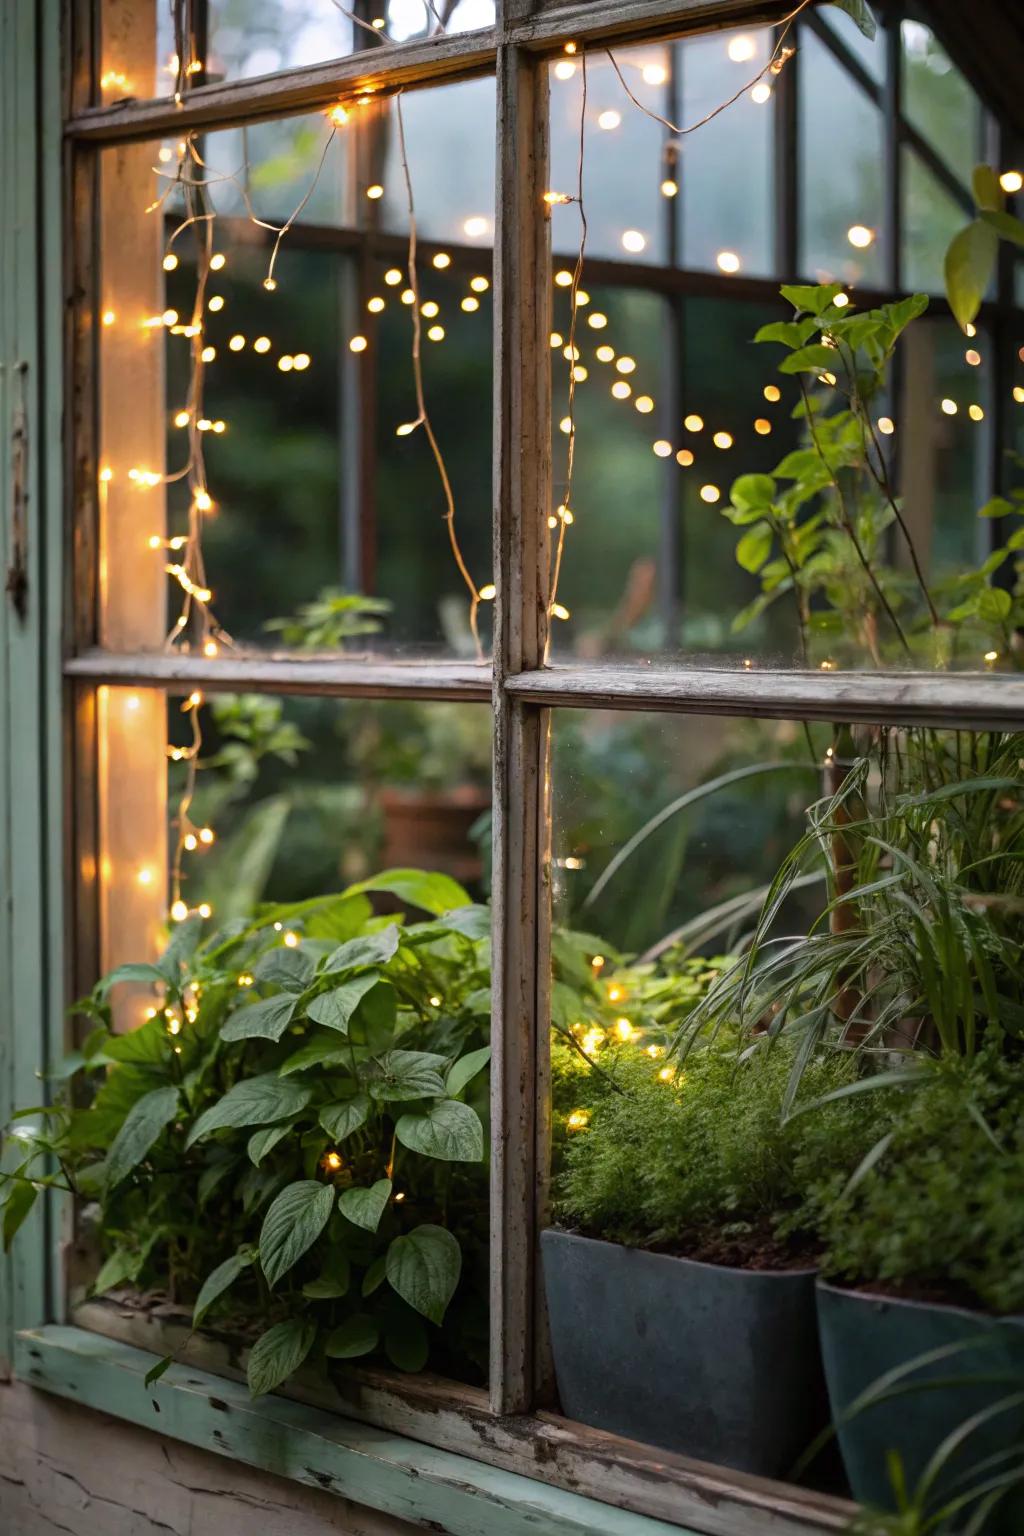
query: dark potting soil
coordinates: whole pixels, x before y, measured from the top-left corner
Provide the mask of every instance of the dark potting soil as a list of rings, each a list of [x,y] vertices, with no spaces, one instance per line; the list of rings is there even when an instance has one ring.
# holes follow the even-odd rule
[[[744,1229],[707,1227],[640,1244],[626,1243],[646,1250],[715,1265],[758,1271],[783,1271],[816,1268],[821,1254],[817,1246],[805,1238],[795,1237],[784,1239],[778,1236],[770,1219],[742,1225]],[[616,1234],[578,1228],[581,1235],[604,1241],[622,1241]]]

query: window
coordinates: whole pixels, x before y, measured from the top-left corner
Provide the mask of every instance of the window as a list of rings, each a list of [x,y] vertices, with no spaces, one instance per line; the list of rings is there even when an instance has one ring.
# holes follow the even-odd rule
[[[801,1529],[831,1529],[846,1518],[842,1480],[783,1485],[805,1424],[764,1457],[736,1444],[664,1439],[664,1410],[609,1420],[592,1400],[606,1361],[586,1317],[606,1278],[578,1267],[553,1278],[565,1177],[592,1111],[585,1076],[630,1047],[654,1080],[675,1083],[674,1029],[725,977],[813,803],[833,799],[863,760],[865,803],[879,803],[929,731],[951,776],[1021,725],[1014,546],[1005,554],[1014,475],[1005,455],[1020,407],[1016,256],[1002,257],[970,338],[958,335],[942,296],[941,255],[972,206],[969,169],[997,128],[926,23],[889,17],[872,44],[830,6],[755,27],[726,5],[703,32],[652,6],[505,13],[469,0],[441,7],[197,3],[172,6],[97,4],[99,65],[76,32],[77,96],[69,120],[73,559],[65,675],[70,703],[69,910],[74,915],[76,992],[119,965],[152,960],[178,923],[242,923],[259,903],[308,904],[358,886],[374,935],[397,910],[422,920],[421,942],[487,945],[479,910],[491,899],[490,965],[458,994],[458,1045],[433,1062],[491,1043],[490,1100],[474,1089],[473,1114],[487,1129],[490,1185],[454,1181],[465,1273],[473,1275],[460,1352],[441,1344],[431,1360],[452,1382],[366,1378],[357,1412],[386,1426],[411,1402],[418,1436],[685,1527],[737,1533],[784,1509]],[[878,309],[917,285],[930,296],[870,399],[870,481],[851,521],[842,496],[860,461],[820,480],[806,433],[832,417],[837,379],[819,356],[809,383],[754,333],[791,317],[778,286],[804,284],[801,317]],[[321,961],[344,934],[320,911],[268,943]],[[786,890],[786,916],[805,930],[823,915],[815,877],[801,869]],[[113,1000],[118,1032],[146,1023],[152,992],[128,974]],[[387,1337],[392,1366],[423,1365],[425,1344],[402,1313]],[[385,1005],[427,1028],[446,1000],[434,992]],[[809,477],[788,533],[776,525],[777,486]],[[805,524],[804,506],[834,493],[840,511]],[[454,906],[468,912],[452,939],[430,928]],[[570,1387],[562,1344],[574,1346],[583,1387]],[[818,538],[806,581],[794,540]],[[109,1312],[86,1305],[83,1325],[116,1328]],[[443,895],[403,877],[423,865]]]

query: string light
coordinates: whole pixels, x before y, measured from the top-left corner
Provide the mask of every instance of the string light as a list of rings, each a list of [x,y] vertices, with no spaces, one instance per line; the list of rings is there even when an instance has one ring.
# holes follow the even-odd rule
[[[563,337],[561,333],[551,331],[549,339],[550,346],[553,348],[560,348],[563,344]]]
[[[490,601],[494,599],[496,595],[496,587],[494,583],[486,583],[479,589],[479,597],[484,601]]]
[[[836,294],[832,301],[834,307],[841,309],[847,307],[850,302],[849,296],[844,291]]]
[[[639,231],[630,229],[623,232],[621,239],[621,243],[624,249],[630,253],[639,254],[646,248],[646,237]]]
[[[594,329],[602,329],[606,327],[608,322],[605,314],[596,311],[587,316],[587,322],[590,327]]]
[[[244,335],[236,334],[231,337],[228,344],[231,351],[236,352],[243,350],[246,344]]]
[[[479,310],[479,301],[474,295],[468,295],[461,300],[460,306],[463,311],[471,313]]]
[[[215,253],[210,257],[209,266],[211,271],[220,271],[225,267],[227,258],[223,253]]]
[[[661,458],[667,458],[671,456],[673,451],[671,443],[663,439],[659,439],[652,444],[652,448],[655,455]]]
[[[479,238],[486,235],[489,227],[487,219],[481,216],[472,216],[464,221],[463,230],[468,238]]]
[[[660,185],[660,189],[661,195],[667,198],[674,198],[678,193],[678,184],[673,178],[665,178]]]
[[[439,312],[439,307],[437,303],[433,301],[428,301],[421,305],[420,313],[427,318],[434,318]]]
[[[781,398],[781,390],[776,384],[769,384],[763,387],[763,395],[766,401],[773,403],[777,403]]]
[[[407,306],[412,305],[415,301],[415,291],[411,288],[404,288],[400,295],[400,300],[402,304]]]
[[[611,387],[611,392],[614,398],[619,399],[625,399],[629,398],[632,392],[631,385],[624,380],[616,380]]]
[[[752,88],[750,92],[750,97],[755,104],[762,105],[769,101],[772,94],[771,87],[767,81],[762,80],[757,82]]]
[[[848,242],[857,249],[865,249],[871,245],[875,237],[873,230],[861,224],[853,224],[847,231]]]
[[[971,404],[968,408],[968,414],[971,420],[978,422],[983,420],[985,414],[983,408],[978,404]]]
[[[286,947],[293,948],[298,947],[300,941],[297,933],[291,930],[283,932],[283,942]]]
[[[549,206],[567,205],[572,201],[571,197],[567,194],[552,190],[548,190],[543,195],[543,202]]]
[[[716,431],[713,436],[713,442],[716,447],[722,450],[726,450],[732,447],[734,440],[731,434],[726,431]]]
[[[595,354],[596,358],[603,363],[608,363],[614,360],[615,355],[614,348],[606,344],[598,347]]]
[[[707,483],[700,487],[700,497],[705,503],[712,504],[717,502],[720,498],[721,493],[719,487],[711,483]]]
[[[644,65],[642,72],[642,78],[645,84],[653,86],[659,86],[665,84],[668,78],[668,72],[663,66],[655,64]]]
[[[650,414],[654,409],[654,402],[653,398],[647,395],[642,395],[637,397],[634,403],[635,409],[642,414]]]
[[[1024,185],[1024,176],[1019,170],[1011,170],[1002,173],[999,178],[1000,185],[1003,191],[1011,195],[1020,191]]]
[[[386,271],[384,275],[384,282],[389,286],[398,286],[402,281],[403,274],[398,268],[391,268]]]
[[[578,288],[573,296],[573,305],[579,307],[583,307],[590,303],[590,297],[589,293],[582,289]]]
[[[367,187],[366,192],[367,198],[371,200],[378,200],[384,196],[384,188],[378,182]]]
[[[270,350],[271,346],[271,342],[269,338],[265,336],[259,336],[253,343],[253,350],[260,354],[264,354]]]
[[[446,333],[443,325],[438,324],[428,327],[427,334],[428,339],[434,342],[438,342],[444,339]]]
[[[678,451],[675,456],[677,463],[682,467],[690,467],[694,462],[694,455],[691,450],[685,448]]]
[[[1017,385],[1019,386],[1014,386],[1012,393],[1014,401],[1019,404],[1024,404],[1024,387]]]
[[[738,254],[729,250],[722,250],[716,254],[716,264],[722,272],[731,275],[737,273],[740,269],[741,263]]]
[[[103,311],[101,319],[104,326],[108,327],[113,325],[116,320],[116,312],[110,308]]]
[[[890,435],[894,432],[895,428],[893,420],[887,416],[881,416],[877,423],[879,432],[885,435]]]
[[[982,360],[979,352],[974,349],[968,349],[965,353],[965,360],[969,366],[976,367],[980,365]]]
[[[635,371],[637,365],[635,359],[628,355],[624,355],[617,358],[615,365],[617,371],[622,374],[630,374]]]
[[[769,435],[772,430],[772,424],[767,418],[755,418],[754,425],[754,429],[756,434],[764,436]]]
[[[691,413],[684,418],[684,429],[691,433],[698,433],[702,431],[704,427],[704,420],[699,414]]]
[[[173,253],[169,253],[163,257],[162,267],[165,272],[172,272],[177,268],[179,264],[177,255]]]
[[[181,410],[175,413],[173,420],[176,427],[181,428],[187,427],[191,418],[188,410]]]
[[[170,909],[170,916],[174,922],[182,922],[188,917],[188,908],[185,902],[179,898],[172,902]]]
[[[379,313],[383,311],[385,307],[385,300],[379,296],[374,296],[369,299],[367,303],[367,308],[370,313]]]
[[[554,281],[557,286],[566,287],[571,287],[573,280],[572,273],[564,269],[561,269],[554,274]]]
[[[437,252],[432,259],[432,264],[436,270],[443,270],[449,267],[451,263],[451,258],[449,254],[442,252]]]
[[[209,363],[215,360],[216,356],[216,349],[213,345],[208,345],[201,350],[201,360],[205,363]]]
[[[485,292],[489,289],[490,283],[486,277],[477,275],[470,279],[470,287],[474,292],[479,293]]]
[[[207,306],[210,312],[219,312],[224,306],[225,301],[223,296],[219,295],[214,295],[209,300]]]
[[[731,38],[727,46],[727,56],[733,62],[747,62],[754,58],[756,49],[755,41],[751,36],[744,34]]]
[[[577,66],[573,63],[566,60],[561,60],[556,63],[553,71],[556,78],[562,81],[570,79],[575,75]]]
[[[617,110],[611,109],[600,112],[597,121],[599,127],[603,130],[608,131],[612,131],[618,128],[621,124],[621,115]]]
[[[952,416],[957,414],[958,407],[955,401],[948,397],[941,400],[940,408],[944,414]]]

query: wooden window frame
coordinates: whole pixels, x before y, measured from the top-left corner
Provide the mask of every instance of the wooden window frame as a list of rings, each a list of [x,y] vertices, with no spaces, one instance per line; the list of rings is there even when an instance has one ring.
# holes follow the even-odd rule
[[[546,62],[569,39],[586,48],[779,20],[784,0],[600,0],[531,12],[528,0],[500,0],[494,29],[395,46],[254,80],[195,87],[177,107],[163,99],[97,107],[94,0],[75,0],[63,10],[63,188],[47,193],[63,209],[64,291],[65,515],[56,525],[53,570],[60,572],[62,543],[74,551],[65,589],[61,674],[66,724],[59,781],[49,789],[66,811],[65,891],[47,897],[50,912],[68,915],[77,946],[69,986],[89,981],[96,954],[96,917],[78,878],[79,859],[96,842],[88,791],[95,751],[89,702],[101,684],[128,684],[172,692],[182,687],[380,699],[491,700],[494,724],[494,943],[491,1365],[489,1393],[371,1371],[353,1373],[342,1411],[353,1417],[675,1526],[722,1536],[786,1536],[845,1528],[851,1509],[843,1501],[690,1461],[587,1428],[537,1408],[549,1381],[537,1241],[546,1213],[549,782],[547,752],[552,707],[631,709],[956,727],[970,730],[1024,724],[1024,683],[997,676],[827,674],[785,670],[746,673],[659,665],[545,665],[550,487],[549,243],[541,196],[547,184]],[[361,86],[410,89],[486,74],[496,80],[497,184],[494,266],[494,568],[497,591],[493,664],[276,660],[248,655],[192,660],[179,655],[114,653],[97,647],[95,348],[96,171],[99,151],[113,145],[324,108]],[[81,1309],[74,1322],[146,1347],[162,1345],[100,1303]],[[43,1226],[29,1275],[42,1283],[57,1242]],[[227,1371],[201,1339],[187,1358]],[[63,1320],[60,1275],[50,1278],[52,1316]],[[51,866],[60,864],[58,815],[47,837]],[[45,26],[56,27],[58,6],[45,0]]]

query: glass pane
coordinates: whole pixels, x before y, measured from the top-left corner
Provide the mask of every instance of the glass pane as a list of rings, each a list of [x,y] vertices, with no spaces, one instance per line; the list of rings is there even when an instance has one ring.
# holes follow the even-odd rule
[[[904,67],[904,103],[907,119],[927,140],[945,163],[959,178],[965,192],[969,191],[972,169],[983,158],[982,141],[984,120],[980,102],[931,30],[921,22],[905,20],[900,24]]]
[[[330,651],[428,651],[482,658],[490,639],[491,253],[493,242],[493,81],[483,80],[401,97],[418,236],[417,309],[408,277],[409,208],[395,100],[363,107],[338,126],[320,114],[173,142],[106,151],[102,156],[101,441],[100,508],[104,548],[103,629],[106,643],[120,648],[244,646]],[[488,127],[468,136],[457,183],[447,169],[449,134],[472,123]],[[413,350],[418,326],[423,397],[421,410]]]
[[[802,130],[800,142],[801,216],[801,268],[814,281],[881,286],[882,274],[879,237],[883,218],[883,126],[881,113],[817,37],[804,29],[801,41],[801,66],[798,74]],[[830,124],[828,133],[815,131],[815,125]]]
[[[876,17],[877,26],[874,38],[868,39],[851,16],[837,6],[833,5],[818,11],[815,19],[829,31],[857,60],[877,83],[882,83],[885,71],[885,29],[882,18]]]
[[[908,287],[941,295],[945,289],[944,272],[945,255],[952,239],[969,220],[969,213],[957,202],[911,148],[902,149],[904,222],[903,239],[903,269]]]
[[[1024,1081],[1012,1018],[1021,1006],[1018,897],[1024,743],[1020,733],[941,732],[635,713],[556,711],[552,722],[551,1218],[540,1245],[559,1404],[571,1419],[663,1449],[765,1477],[789,1478],[892,1510],[905,1490],[921,1490],[954,1443],[958,1485],[976,1501],[991,1458],[1015,1455],[1020,1424],[1003,1424],[993,1440],[946,1439],[987,1409],[998,1419],[1005,1391],[984,1363],[994,1345],[1019,1373],[1024,1282],[1014,1266]],[[930,1332],[957,1317],[946,1344],[962,1363],[954,1382],[936,1380]],[[978,960],[992,1001],[980,1007]],[[896,1402],[888,1395],[893,1379],[908,1383]]]
[[[493,26],[495,17],[494,0],[458,0],[436,12],[422,0],[382,0],[378,10],[355,11],[329,0],[193,0],[191,27],[185,19],[186,6],[177,7],[162,0],[147,0],[130,8],[116,0],[104,0],[100,7],[102,44],[100,82],[102,101],[111,102],[127,97],[165,97],[192,87],[244,80],[342,58],[359,51],[375,52],[382,44],[421,40],[442,31],[457,33]]]
[[[490,950],[488,845],[490,710],[485,706],[341,703],[260,695],[171,698],[148,691],[101,687],[95,698],[98,761],[100,966],[109,976],[83,1008],[86,1067],[79,1069],[66,1169],[93,1203],[80,1213],[89,1245],[103,1265],[95,1289],[130,1291],[138,1309],[187,1323],[201,1286],[237,1254],[236,1272],[213,1287],[208,1325],[249,1347],[270,1327],[279,1330],[249,1358],[252,1390],[270,1391],[305,1361],[307,1376],[338,1380],[349,1359],[366,1357],[414,1372],[429,1367],[480,1385],[487,1372],[487,1124]],[[127,1146],[119,1130],[128,1114],[143,1115],[149,1140]],[[105,1155],[109,1181],[91,1186],[87,1170]],[[298,1223],[306,1237],[286,1252],[279,1239]]]

